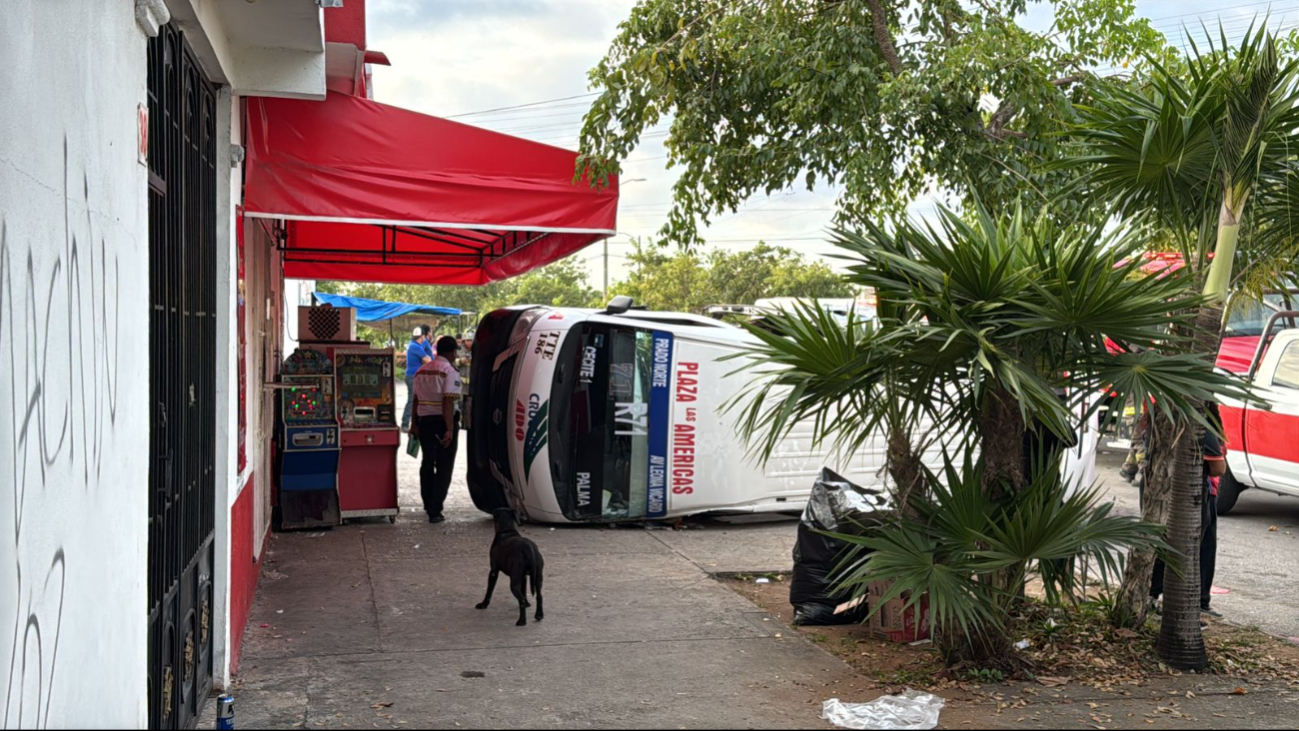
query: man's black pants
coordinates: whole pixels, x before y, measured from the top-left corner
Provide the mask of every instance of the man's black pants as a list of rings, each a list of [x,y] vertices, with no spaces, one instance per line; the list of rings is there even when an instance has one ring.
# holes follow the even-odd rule
[[[420,470],[421,495],[425,510],[430,517],[438,517],[442,515],[444,506],[452,479],[458,443],[458,417],[452,429],[452,442],[444,447],[441,441],[447,430],[446,421],[442,415],[418,416],[420,446],[424,450]]]
[[[1202,519],[1202,533],[1199,559],[1201,584],[1200,605],[1202,609],[1209,609],[1211,605],[1211,591],[1216,570],[1217,536],[1217,497],[1208,492],[1205,497]],[[1163,594],[1165,567],[1163,560],[1157,560],[1152,578],[1151,597],[1157,598]]]

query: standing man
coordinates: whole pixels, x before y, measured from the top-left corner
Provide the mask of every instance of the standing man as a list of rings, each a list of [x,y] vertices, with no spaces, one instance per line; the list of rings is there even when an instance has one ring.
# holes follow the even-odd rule
[[[402,418],[401,427],[402,431],[408,431],[411,425],[414,402],[414,377],[418,370],[425,364],[433,360],[432,354],[427,347],[425,335],[422,326],[416,326],[412,333],[412,338],[406,350],[406,359],[405,382],[407,389],[407,398]]]
[[[430,325],[426,323],[419,326],[423,336],[423,343],[424,349],[430,361],[435,357],[432,335],[432,329]]]
[[[416,432],[424,449],[420,472],[421,494],[430,524],[444,522],[443,509],[452,478],[458,442],[459,423],[457,405],[461,397],[462,387],[460,376],[453,364],[458,347],[455,338],[444,336],[436,342],[436,359],[421,366],[415,377],[414,390],[416,406]]]

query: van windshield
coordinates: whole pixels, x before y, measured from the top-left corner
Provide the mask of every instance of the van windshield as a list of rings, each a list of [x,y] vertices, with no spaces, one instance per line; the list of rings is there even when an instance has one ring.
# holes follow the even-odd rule
[[[550,438],[553,482],[561,509],[570,520],[619,520],[643,518],[647,516],[651,373],[654,338],[652,331],[585,322],[569,332],[557,356],[551,398]]]

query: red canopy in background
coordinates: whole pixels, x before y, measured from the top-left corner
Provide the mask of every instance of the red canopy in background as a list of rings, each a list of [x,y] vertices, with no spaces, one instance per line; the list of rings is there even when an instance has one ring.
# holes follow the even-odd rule
[[[599,191],[586,181],[573,182],[577,153],[343,94],[330,93],[324,102],[256,97],[248,101],[248,153],[245,184],[245,216],[288,220],[288,240],[281,245],[287,278],[438,284],[482,284],[513,276],[556,260],[616,233],[617,179]]]

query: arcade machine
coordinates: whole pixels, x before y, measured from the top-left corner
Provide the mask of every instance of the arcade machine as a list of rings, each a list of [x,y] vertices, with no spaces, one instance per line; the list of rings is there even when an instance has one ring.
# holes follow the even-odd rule
[[[316,350],[299,348],[284,361],[281,378],[279,449],[279,485],[276,509],[279,528],[285,530],[317,528],[341,524],[338,488],[338,473],[340,453],[339,427],[335,417],[334,370],[330,359]]]
[[[371,517],[387,517],[394,523],[399,512],[398,499],[397,456],[402,436],[397,422],[394,393],[394,353],[390,350],[338,347],[333,350],[337,420],[341,428],[338,486],[342,518]]]

